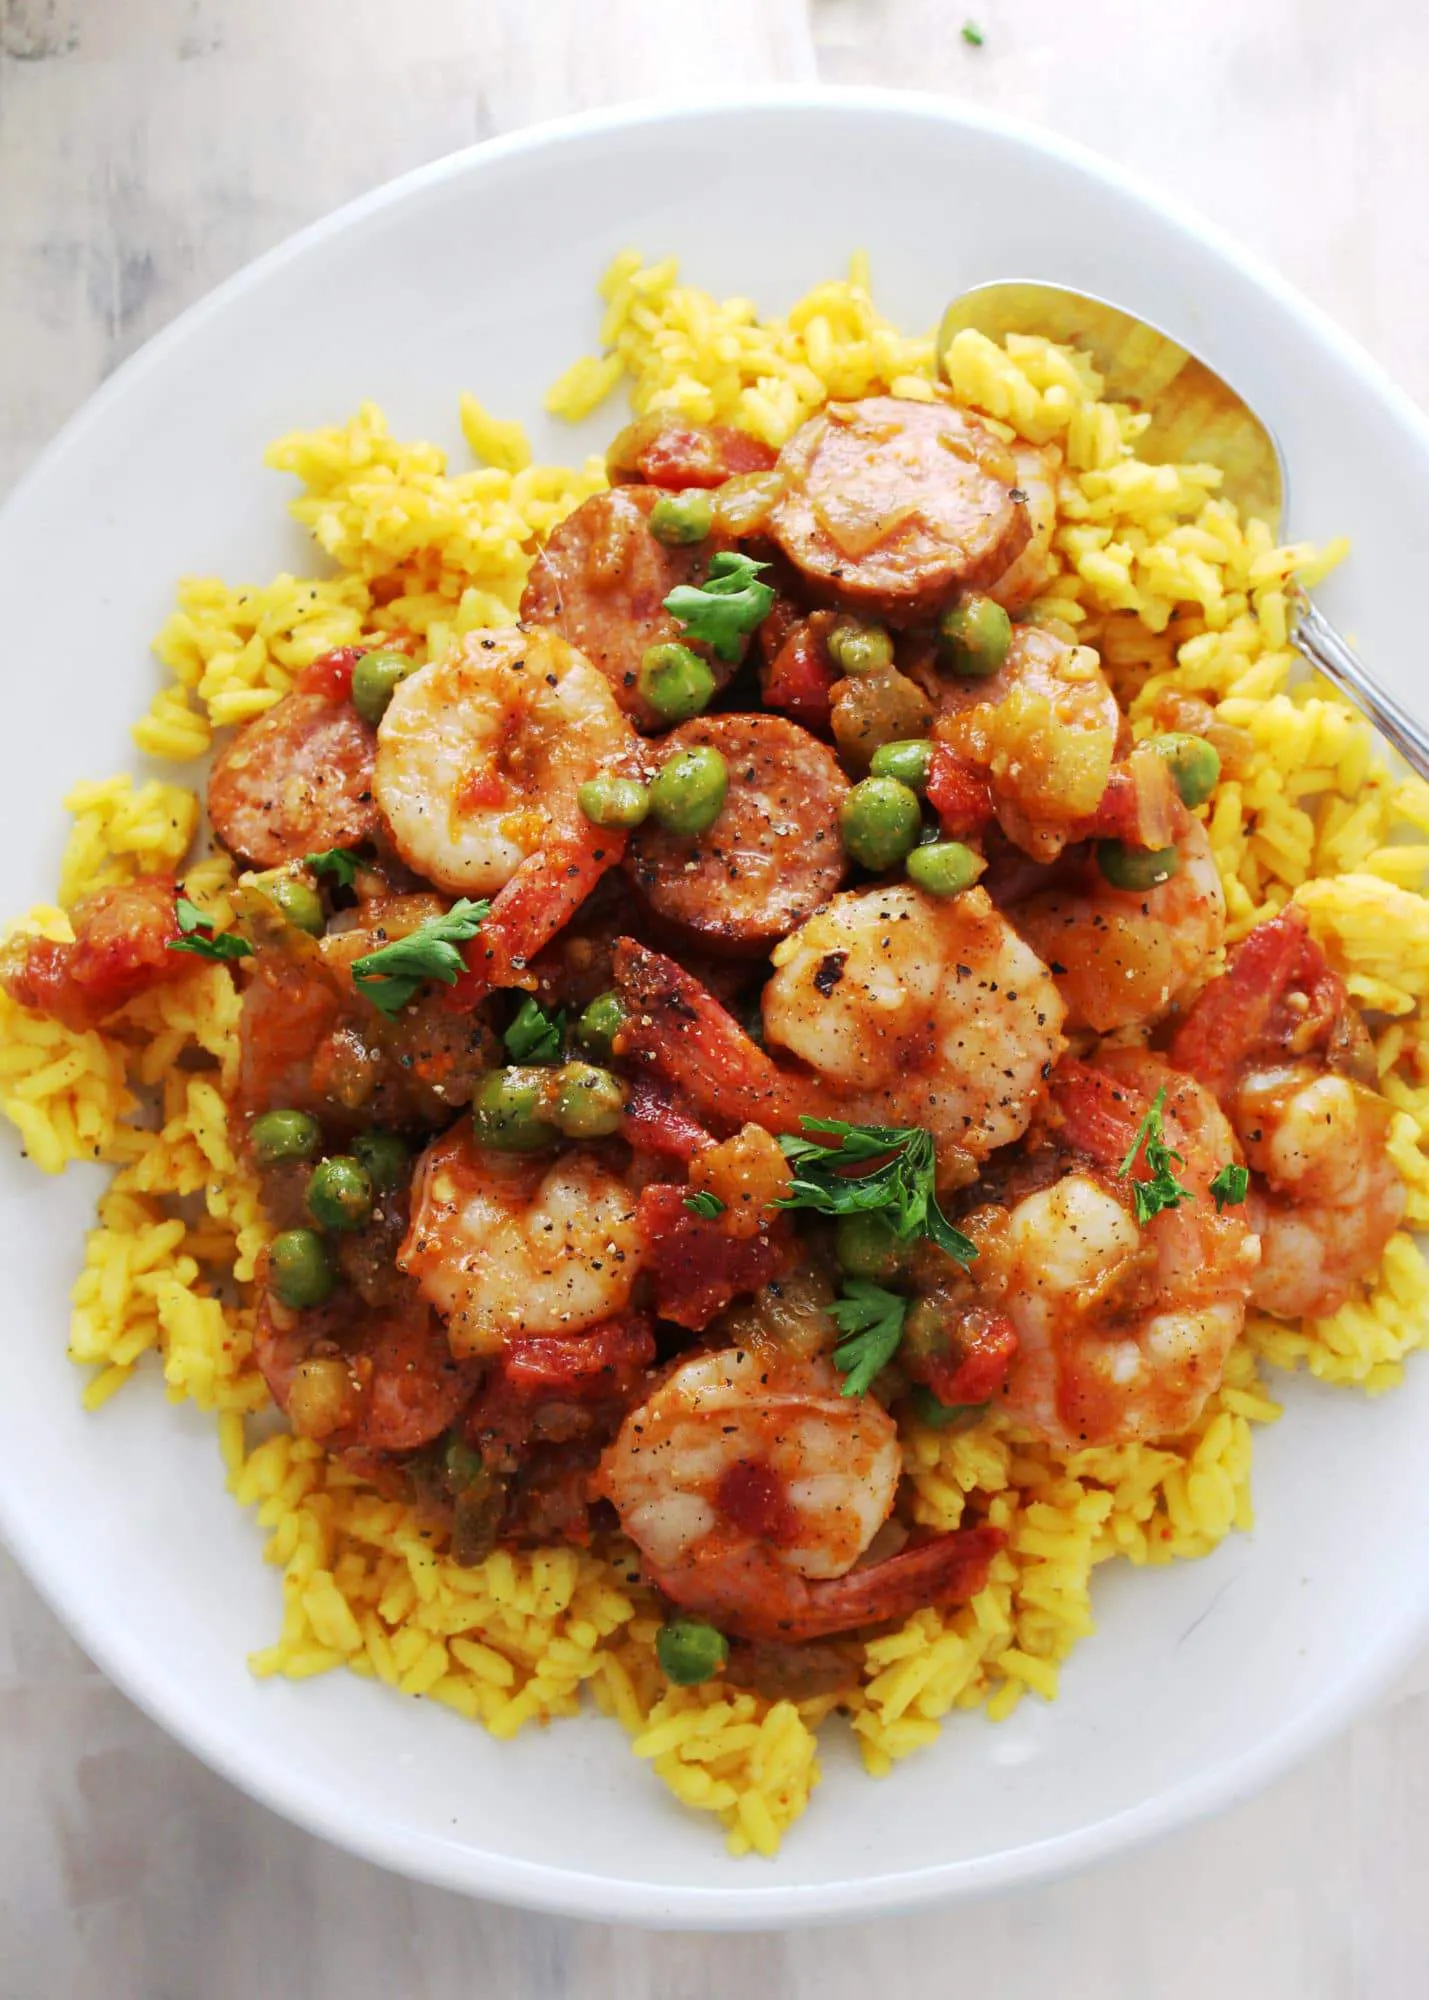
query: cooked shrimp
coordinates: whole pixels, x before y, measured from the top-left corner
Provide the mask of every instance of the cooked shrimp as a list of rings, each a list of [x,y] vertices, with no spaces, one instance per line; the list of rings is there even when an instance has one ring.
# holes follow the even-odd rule
[[[1173,814],[1178,867],[1166,882],[1148,889],[1118,889],[1107,881],[1093,852],[1079,862],[1073,875],[1053,888],[1036,892],[1008,908],[1008,918],[1028,944],[1053,968],[1071,1028],[1090,1027],[1099,1033],[1153,1023],[1205,981],[1225,934],[1225,899],[1206,829],[1176,801]]]
[[[1043,1091],[1044,1072],[1062,1050],[1062,1007],[1049,973],[977,887],[949,900],[930,897],[905,882],[839,895],[776,948],[762,1004],[766,1038],[808,1064],[842,1108],[836,1115],[884,1125],[923,1125],[941,1144],[979,1159],[1021,1136]]]
[[[711,1617],[727,1633],[758,1640],[818,1638],[976,1592],[1003,1537],[986,1528],[940,1538],[849,1574],[890,1515],[903,1464],[896,1425],[874,1398],[844,1398],[836,1372],[827,1361],[772,1362],[737,1348],[697,1356],[679,1366],[648,1401],[631,1413],[603,1459],[597,1483],[641,1553],[648,1578],[673,1602]]]
[[[1252,1291],[1257,1305],[1289,1318],[1330,1313],[1371,1275],[1405,1211],[1405,1189],[1386,1149],[1391,1107],[1366,1081],[1376,1074],[1366,1033],[1343,985],[1310,935],[1303,914],[1294,906],[1256,929],[1236,948],[1226,974],[1204,990],[1172,1043],[1172,1060],[1197,1074],[1216,1092],[1236,1131],[1255,1177],[1247,1207],[1262,1240],[1262,1260]]]
[[[837,896],[776,948],[762,1003],[765,1036],[807,1068],[780,1062],[756,1045],[702,986],[670,961],[626,939],[617,950],[616,975],[629,1010],[621,1045],[627,1054],[650,1061],[682,1091],[697,1114],[723,1126],[751,1121],[773,1131],[798,1131],[802,1117],[818,1115],[931,1130],[945,1164],[979,1158],[1021,1135],[1042,1092],[1044,1071],[1062,1050],[1062,1006],[1048,973],[978,888],[944,901],[903,882]]]
[[[511,1336],[571,1333],[619,1315],[627,1305],[643,1257],[634,1197],[593,1151],[572,1148],[553,1160],[491,1151],[479,1147],[467,1120],[428,1147],[418,1166],[413,1192],[411,1225],[397,1263],[414,1277],[422,1294],[445,1318],[453,1352],[464,1355],[498,1352]]]
[[[512,629],[475,633],[398,685],[379,729],[373,788],[399,856],[423,878],[455,894],[495,897],[492,913],[467,952],[471,972],[455,999],[468,1005],[491,986],[518,983],[526,963],[567,921],[602,874],[622,857],[625,835],[592,826],[577,805],[578,787],[599,772],[623,768],[635,749],[636,737],[603,677],[565,640],[548,631]]]
[[[1092,648],[1070,644],[1044,628],[1016,626],[1005,661],[996,675],[981,680],[936,673],[922,677],[940,707],[935,734],[962,762],[988,776],[998,820],[1009,839],[1038,861],[1054,861],[1069,841],[1081,837],[1085,821],[1096,812],[1110,780],[1121,723],[1119,707]]]
[[[1256,1237],[1240,1209],[1218,1213],[1208,1185],[1220,1166],[1235,1155],[1233,1134],[1210,1093],[1140,1050],[1104,1051],[1095,1068],[1074,1061],[1062,1064],[1050,1083],[1057,1150],[1070,1161],[1070,1171],[1012,1204],[993,1268],[982,1279],[1019,1336],[999,1407],[1053,1444],[1074,1447],[1177,1435],[1194,1422],[1221,1378],[1225,1360],[1242,1329],[1258,1252]],[[1165,1143],[1181,1156],[1174,1175],[1191,1198],[1137,1222],[1129,1177],[1119,1173],[1148,1111],[1159,1089],[1166,1089],[1162,1119]],[[1147,1179],[1143,1152],[1133,1162],[1130,1175]]]

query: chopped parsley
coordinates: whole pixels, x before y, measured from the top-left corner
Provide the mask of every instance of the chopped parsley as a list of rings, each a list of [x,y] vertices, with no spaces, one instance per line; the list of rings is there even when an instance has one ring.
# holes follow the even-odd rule
[[[842,1297],[828,1309],[843,1338],[833,1351],[834,1364],[844,1378],[841,1391],[843,1396],[862,1396],[895,1355],[902,1340],[909,1301],[869,1280],[851,1277],[844,1280]]]
[[[764,620],[774,602],[774,590],[757,577],[769,565],[734,551],[722,551],[713,556],[703,585],[679,585],[664,599],[664,608],[683,625],[685,636],[708,644],[718,658],[730,664],[739,661],[742,641]]]
[[[394,1018],[427,980],[452,986],[466,968],[459,946],[475,936],[490,909],[490,902],[461,898],[444,914],[426,920],[414,932],[356,960],[351,967],[355,984],[386,1017]]]
[[[806,1131],[823,1137],[781,1136],[779,1143],[793,1171],[792,1191],[780,1206],[840,1215],[882,1211],[901,1240],[925,1236],[962,1264],[970,1264],[977,1255],[974,1244],[947,1221],[938,1204],[935,1191],[936,1158],[932,1135],[922,1128],[888,1128],[806,1117],[800,1120]]]
[[[331,875],[337,888],[350,889],[354,884],[357,866],[357,857],[353,851],[345,848],[331,848],[327,850],[307,854],[304,858],[305,865],[319,875]]]
[[[1163,1115],[1167,1089],[1163,1085],[1158,1091],[1118,1171],[1118,1177],[1124,1179],[1129,1176],[1137,1155],[1144,1145],[1148,1179],[1134,1178],[1131,1183],[1136,1219],[1143,1227],[1157,1214],[1194,1198],[1194,1193],[1175,1179],[1173,1165],[1185,1165],[1184,1156],[1167,1145],[1164,1138]]]
[[[686,1195],[683,1206],[692,1214],[707,1219],[714,1219],[725,1211],[726,1205],[717,1195],[706,1189]]]
[[[1215,1199],[1218,1215],[1226,1206],[1244,1203],[1249,1187],[1249,1170],[1243,1165],[1229,1162],[1221,1167],[1209,1184],[1209,1191]]]
[[[967,44],[978,49],[984,45],[985,37],[979,26],[969,19],[961,28],[961,38]]]
[[[232,962],[252,954],[252,946],[240,935],[234,932],[215,934],[213,925],[192,902],[181,893],[176,896],[175,914],[181,937],[168,942],[166,948],[171,951],[188,953],[216,962]]]
[[[514,1063],[548,1062],[558,1060],[563,1052],[566,1017],[564,1010],[549,1016],[534,998],[527,996],[503,1034],[505,1049]]]

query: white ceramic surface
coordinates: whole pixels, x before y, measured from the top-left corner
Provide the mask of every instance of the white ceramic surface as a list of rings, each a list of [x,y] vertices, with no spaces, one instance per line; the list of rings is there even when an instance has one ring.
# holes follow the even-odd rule
[[[70,779],[132,764],[125,731],[153,686],[145,648],[182,570],[255,577],[311,560],[281,512],[287,484],[260,468],[263,443],[287,427],[339,420],[365,395],[383,402],[397,432],[456,443],[455,394],[462,386],[533,424],[538,452],[568,456],[610,430],[608,414],[576,438],[538,420],[541,389],[595,331],[594,277],[618,247],[679,253],[692,280],[778,306],[865,244],[882,305],[912,325],[929,323],[948,294],[1005,271],[1031,271],[1119,299],[1185,336],[1267,413],[1291,460],[1297,535],[1353,534],[1357,554],[1324,600],[1401,694],[1413,695],[1408,635],[1395,612],[1429,497],[1429,428],[1360,355],[1298,299],[1210,233],[1058,142],[931,101],[855,93],[590,117],[455,157],[362,201],[255,266],[151,345],[69,427],[0,515],[0,583],[10,657],[30,663],[6,684],[10,744],[24,746],[0,794],[4,908],[50,894],[64,831],[57,798]],[[211,1427],[146,1385],[87,1419],[62,1349],[67,1290],[98,1175],[40,1181],[9,1150],[0,1164],[0,1252],[9,1281],[6,1392],[0,1403],[0,1516],[20,1558],[101,1666],[206,1760],[283,1812],[379,1861],[430,1880],[576,1915],[744,1927],[873,1913],[1054,1872],[1139,1840],[1247,1792],[1340,1725],[1408,1653],[1429,1614],[1428,1510],[1415,1449],[1429,1411],[1429,1372],[1376,1404],[1297,1383],[1286,1422],[1258,1440],[1256,1533],[1172,1573],[1101,1572],[1097,1636],[1075,1655],[1054,1708],[1027,1701],[1007,1725],[959,1718],[935,1750],[872,1787],[833,1730],[816,1803],[775,1864],[729,1861],[713,1826],[682,1813],[630,1756],[616,1727],[594,1718],[500,1746],[449,1714],[340,1675],[297,1686],[252,1683],[242,1661],[277,1626],[278,1579],[258,1561],[258,1531],[225,1497]]]

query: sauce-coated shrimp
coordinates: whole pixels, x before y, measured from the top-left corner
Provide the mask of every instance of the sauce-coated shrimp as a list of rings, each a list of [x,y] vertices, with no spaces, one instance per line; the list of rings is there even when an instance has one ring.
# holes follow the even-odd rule
[[[577,789],[599,772],[624,768],[637,742],[605,679],[568,642],[542,628],[476,632],[399,684],[379,728],[373,789],[399,856],[422,877],[455,894],[496,898],[490,916],[466,953],[471,973],[451,997],[467,1006],[492,986],[519,983],[526,963],[571,917],[602,874],[622,857],[625,834],[595,828],[579,809]]]
[[[1230,1207],[1218,1214],[1208,1183],[1235,1151],[1229,1126],[1208,1091],[1140,1050],[1103,1051],[1095,1068],[1069,1060],[1051,1081],[1051,1117],[1057,1153],[1069,1158],[1070,1170],[1011,1204],[1005,1230],[982,1279],[1012,1322],[1019,1338],[999,1407],[1049,1441],[1072,1448],[1179,1434],[1194,1422],[1220,1380],[1226,1358],[1242,1329],[1259,1246],[1242,1210]],[[1118,1172],[1159,1089],[1165,1088],[1164,1141],[1183,1157],[1174,1174],[1192,1198],[1138,1223],[1129,1179]],[[1132,1163],[1131,1176],[1147,1178],[1143,1150]]]
[[[1247,1207],[1262,1238],[1262,1261],[1252,1290],[1257,1305],[1287,1318],[1322,1315],[1342,1304],[1373,1271],[1404,1213],[1406,1192],[1386,1149],[1391,1107],[1366,1081],[1374,1077],[1373,1051],[1348,994],[1308,931],[1304,916],[1294,905],[1248,935],[1235,950],[1226,974],[1204,990],[1172,1043],[1172,1060],[1200,1076],[1214,1090],[1233,1124],[1255,1178]]]
[[[1007,916],[1024,939],[1053,968],[1072,1028],[1089,1027],[1100,1033],[1155,1022],[1204,981],[1225,934],[1225,899],[1206,829],[1176,801],[1172,813],[1178,869],[1165,883],[1146,889],[1119,889],[1106,880],[1092,851],[1078,865],[1070,878],[1008,906]]]
[[[821,1637],[976,1593],[1003,1537],[985,1528],[937,1538],[858,1571],[853,1569],[890,1514],[903,1465],[895,1422],[875,1399],[842,1397],[838,1376],[827,1361],[771,1361],[737,1348],[696,1356],[678,1367],[648,1401],[630,1414],[603,1460],[597,1483],[641,1553],[648,1578],[673,1602],[712,1618],[727,1633],[754,1640],[801,1640]]]
[[[761,1004],[766,1038],[807,1068],[779,1061],[758,1046],[700,985],[671,961],[625,939],[616,953],[616,974],[630,1012],[622,1043],[627,1053],[650,1061],[682,1091],[697,1114],[721,1125],[750,1121],[773,1131],[798,1131],[802,1117],[817,1115],[896,1126],[922,1125],[932,1132],[945,1159],[981,1157],[1021,1135],[1043,1090],[1044,1071],[1062,1050],[1062,1006],[1048,972],[978,888],[952,899],[936,899],[903,882],[837,896],[777,947]]]
[[[411,1224],[397,1263],[414,1277],[421,1292],[445,1319],[453,1352],[461,1356],[497,1352],[511,1336],[573,1333],[623,1313],[643,1258],[634,1197],[593,1150],[568,1149],[555,1160],[490,1151],[477,1145],[469,1121],[463,1120],[422,1155],[413,1188]]]

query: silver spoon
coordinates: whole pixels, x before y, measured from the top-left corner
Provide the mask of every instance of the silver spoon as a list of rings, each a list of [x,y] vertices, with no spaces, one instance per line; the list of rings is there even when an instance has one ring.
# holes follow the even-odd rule
[[[1153,462],[1199,462],[1217,465],[1223,472],[1222,492],[1245,512],[1278,527],[1285,487],[1285,470],[1278,443],[1265,424],[1218,374],[1156,327],[1110,304],[1071,289],[1030,280],[986,283],[962,295],[949,306],[940,325],[937,347],[940,358],[957,332],[970,328],[996,340],[1011,332],[1042,336],[1086,351],[1105,378],[1107,397],[1150,413],[1152,422],[1137,444],[1138,454]],[[1375,677],[1302,589],[1291,591],[1297,613],[1290,639],[1296,648],[1367,716],[1419,776],[1429,779],[1429,730],[1413,718]]]

